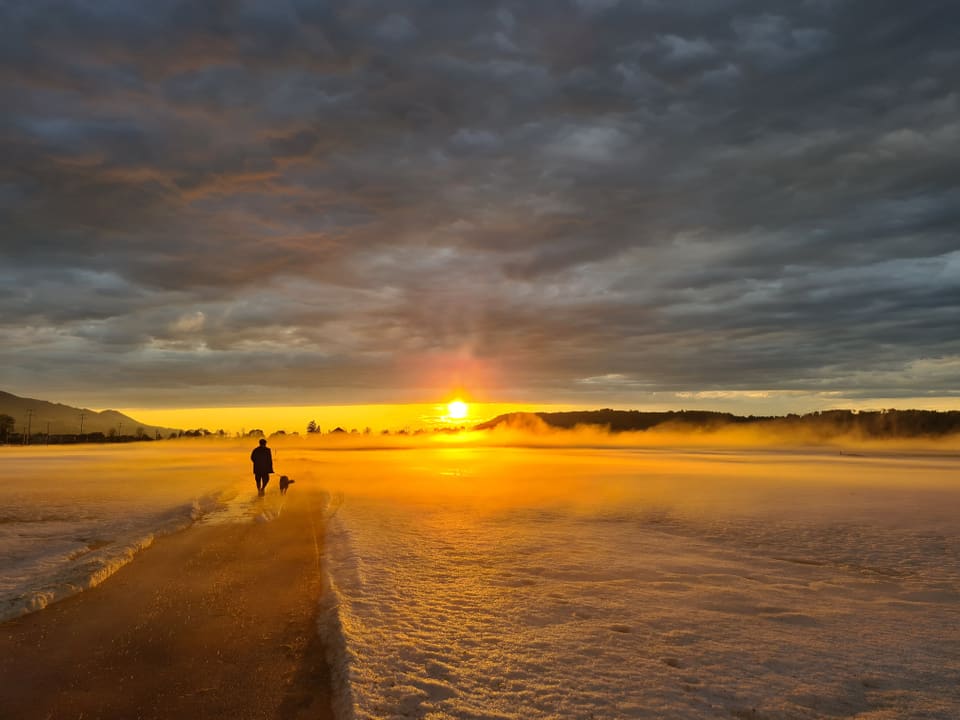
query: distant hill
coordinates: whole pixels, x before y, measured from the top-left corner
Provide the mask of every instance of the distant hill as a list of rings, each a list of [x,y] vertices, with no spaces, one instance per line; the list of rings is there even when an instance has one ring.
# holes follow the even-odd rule
[[[474,427],[479,431],[504,426],[525,430],[541,428],[570,429],[580,426],[598,426],[613,432],[650,430],[654,428],[696,431],[721,429],[725,427],[751,425],[784,432],[803,431],[822,437],[853,434],[866,438],[897,438],[940,437],[960,432],[960,411],[894,410],[870,411],[832,410],[782,416],[739,416],[728,413],[705,411],[683,411],[649,412],[626,410],[601,409],[589,411],[518,413],[505,414]]]
[[[149,425],[114,410],[98,412],[89,409],[79,408],[37,399],[21,397],[0,390],[0,415],[8,415],[14,419],[16,433],[21,434],[27,430],[28,414],[29,416],[31,435],[78,435],[81,431],[81,421],[83,434],[100,433],[107,435],[112,431],[118,435],[135,436],[141,428],[148,437],[155,437],[158,432],[165,438],[172,432],[179,432],[180,429]]]

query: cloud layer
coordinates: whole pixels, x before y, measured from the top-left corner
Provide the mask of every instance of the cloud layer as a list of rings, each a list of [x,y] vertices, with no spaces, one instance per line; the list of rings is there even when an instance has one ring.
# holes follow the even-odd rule
[[[0,340],[0,381],[8,390],[117,405],[413,401],[456,388],[505,400],[638,404],[653,398],[813,394],[859,399],[960,396],[960,180],[960,115],[955,38],[960,12],[954,3],[881,0],[768,0],[497,2],[403,0],[98,3],[32,0],[0,6]]]

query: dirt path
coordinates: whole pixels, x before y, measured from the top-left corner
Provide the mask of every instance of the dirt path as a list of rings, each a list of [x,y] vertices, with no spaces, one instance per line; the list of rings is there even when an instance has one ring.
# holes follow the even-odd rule
[[[320,498],[291,491],[275,521],[203,526],[161,539],[101,585],[36,613],[0,624],[0,715],[6,720],[24,719],[169,718],[331,719],[329,672],[315,627],[320,587],[319,566]]]

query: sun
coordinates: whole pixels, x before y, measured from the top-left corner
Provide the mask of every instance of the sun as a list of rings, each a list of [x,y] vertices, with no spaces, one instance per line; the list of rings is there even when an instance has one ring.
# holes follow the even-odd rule
[[[469,408],[467,404],[460,400],[454,400],[447,405],[448,415],[449,418],[457,420],[467,418]]]

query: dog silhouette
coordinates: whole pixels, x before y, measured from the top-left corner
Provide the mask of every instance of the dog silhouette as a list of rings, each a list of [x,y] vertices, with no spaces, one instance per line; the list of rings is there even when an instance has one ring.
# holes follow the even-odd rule
[[[289,485],[293,484],[295,481],[289,478],[285,475],[281,475],[279,479],[279,490],[281,495],[285,495],[288,489]]]

